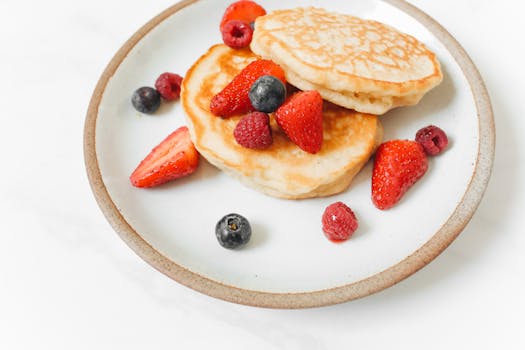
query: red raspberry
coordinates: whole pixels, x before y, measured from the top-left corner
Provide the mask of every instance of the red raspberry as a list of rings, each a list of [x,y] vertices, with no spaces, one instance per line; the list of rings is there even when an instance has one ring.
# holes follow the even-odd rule
[[[225,24],[222,33],[223,42],[230,47],[236,49],[247,47],[251,42],[253,34],[253,30],[249,23],[244,21],[238,20],[231,20]]]
[[[271,130],[269,123],[269,118],[268,114],[261,112],[252,112],[243,117],[236,126],[234,130],[234,135],[236,142],[247,148],[254,149],[264,149],[269,147],[273,142]]]
[[[181,84],[183,79],[180,75],[172,73],[167,72],[160,75],[157,79],[155,83],[155,88],[161,95],[164,99],[168,101],[172,101],[178,99],[180,95],[181,88]]]
[[[220,26],[221,32],[228,21],[235,20],[241,20],[250,23],[254,22],[257,17],[267,14],[264,8],[253,1],[247,0],[241,0],[233,3],[228,6],[224,13]]]
[[[353,211],[348,206],[341,202],[335,202],[327,207],[324,212],[322,218],[323,231],[328,239],[334,242],[339,242],[344,241],[351,237],[358,227],[358,221]]]
[[[422,145],[426,154],[430,156],[435,156],[443,151],[447,148],[448,144],[448,139],[446,134],[443,130],[438,127],[433,125],[430,125],[426,127],[419,130],[416,134],[415,140]]]

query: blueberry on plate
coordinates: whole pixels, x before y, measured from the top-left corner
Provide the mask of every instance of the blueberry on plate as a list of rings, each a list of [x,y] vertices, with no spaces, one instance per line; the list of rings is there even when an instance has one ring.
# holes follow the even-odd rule
[[[132,96],[131,100],[132,104],[136,110],[143,113],[150,114],[154,113],[159,107],[161,102],[161,96],[158,91],[151,87],[140,87],[139,89],[135,90]]]
[[[216,236],[221,246],[228,249],[233,249],[238,248],[247,244],[251,237],[251,227],[247,219],[239,214],[232,213],[225,216],[217,222],[215,230]]]
[[[249,97],[253,107],[258,111],[268,113],[274,112],[284,101],[286,96],[286,88],[282,81],[275,77],[270,75],[266,75],[257,79],[250,88]]]

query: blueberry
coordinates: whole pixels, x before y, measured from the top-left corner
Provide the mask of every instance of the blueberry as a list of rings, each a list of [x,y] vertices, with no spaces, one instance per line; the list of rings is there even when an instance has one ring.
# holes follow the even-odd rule
[[[136,110],[143,113],[150,114],[154,113],[159,107],[161,102],[161,96],[159,92],[153,88],[149,87],[142,87],[134,91],[133,95],[131,100],[132,104]]]
[[[239,214],[232,213],[225,216],[217,222],[215,230],[216,236],[222,247],[229,249],[233,249],[246,245],[250,239],[251,235],[251,228],[248,220]]]
[[[281,80],[273,76],[265,75],[256,80],[249,90],[249,97],[252,105],[256,110],[267,113],[273,112],[284,102],[286,95],[286,89]]]

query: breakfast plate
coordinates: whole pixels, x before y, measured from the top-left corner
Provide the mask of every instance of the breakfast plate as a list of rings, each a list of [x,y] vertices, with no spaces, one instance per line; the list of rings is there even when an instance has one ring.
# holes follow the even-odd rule
[[[371,162],[366,165],[346,191],[330,197],[300,200],[279,199],[262,194],[244,186],[202,159],[197,171],[189,176],[152,189],[141,189],[130,186],[129,175],[151,149],[178,127],[185,125],[184,112],[179,102],[163,103],[155,115],[142,114],[133,109],[130,99],[135,88],[152,84],[160,74],[168,71],[183,75],[209,47],[221,41],[219,26],[222,15],[231,0],[190,0],[177,3],[146,23],[119,49],[103,73],[94,91],[86,117],[84,135],[84,156],[89,180],[96,199],[105,217],[128,246],[153,267],[178,282],[202,293],[232,302],[262,307],[285,308],[306,308],[341,303],[380,291],[410,276],[435,258],[456,238],[474,214],[489,180],[493,162],[495,131],[490,101],[480,75],[466,53],[453,37],[435,21],[413,6],[401,0],[362,0],[343,2],[320,0],[265,1],[260,3],[269,11],[283,7],[314,6],[383,22],[416,37],[436,53],[443,70],[443,82],[427,94],[418,105],[394,109],[381,117],[385,139],[413,139],[417,130],[433,123],[447,132],[451,144],[443,154],[429,160],[429,170],[393,209],[382,211],[373,206],[370,196]],[[349,241],[337,244],[326,239],[321,228],[321,216],[326,206],[337,201],[348,203],[357,215],[360,227]],[[250,219],[253,231],[251,241],[242,250],[225,250],[215,239],[215,223],[227,213],[238,213]]]

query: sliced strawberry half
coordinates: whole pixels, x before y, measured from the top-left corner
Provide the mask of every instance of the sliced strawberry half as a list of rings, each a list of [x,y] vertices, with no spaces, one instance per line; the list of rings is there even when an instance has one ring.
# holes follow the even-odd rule
[[[286,84],[285,74],[282,68],[272,60],[260,59],[249,63],[223,90],[213,97],[210,103],[210,111],[217,116],[226,117],[243,114],[255,110],[251,103],[249,96],[249,91],[254,82],[259,78],[265,75],[270,75],[277,78]]]
[[[147,188],[157,186],[178,178],[186,176],[192,173],[197,169],[199,162],[199,155],[190,138],[189,132],[187,127],[184,126],[179,128],[172,133],[151,151],[141,162],[130,177],[131,184],[136,187]]]

